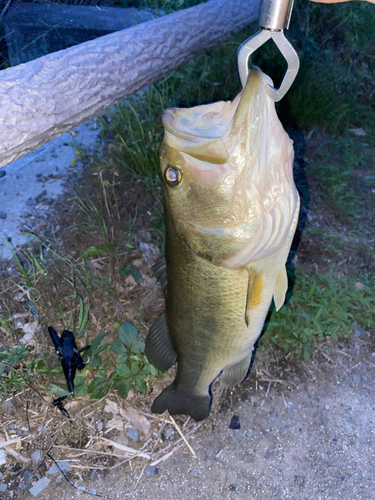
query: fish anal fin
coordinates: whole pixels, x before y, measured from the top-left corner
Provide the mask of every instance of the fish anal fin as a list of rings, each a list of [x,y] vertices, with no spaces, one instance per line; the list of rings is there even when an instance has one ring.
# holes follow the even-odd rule
[[[221,375],[220,382],[222,386],[227,387],[232,387],[238,384],[246,378],[249,368],[251,361],[252,353],[251,351],[248,355],[237,363],[224,369]]]
[[[149,362],[159,370],[166,371],[176,362],[177,355],[171,343],[169,336],[166,322],[165,313],[163,312],[158,319],[150,329],[146,339],[145,355],[147,356]]]
[[[186,392],[180,391],[172,384],[162,391],[162,392],[155,400],[150,411],[160,414],[167,410],[172,415],[176,415],[180,414],[187,415],[197,421],[201,421],[208,417],[211,407],[212,396],[208,393],[205,395],[196,395]]]
[[[248,271],[249,276],[248,283],[247,297],[246,301],[246,305],[245,320],[248,327],[249,325],[249,316],[250,310],[255,308],[260,304],[262,299],[263,283],[263,277],[262,273],[257,273],[253,268],[249,268]]]
[[[276,311],[277,311],[281,308],[285,300],[285,296],[288,288],[288,281],[287,274],[285,266],[282,269],[279,273],[277,277],[275,285],[274,296],[273,295]]]
[[[152,267],[154,277],[159,281],[164,296],[166,296],[167,286],[167,282],[166,263],[165,256],[162,256],[157,259],[155,263]]]

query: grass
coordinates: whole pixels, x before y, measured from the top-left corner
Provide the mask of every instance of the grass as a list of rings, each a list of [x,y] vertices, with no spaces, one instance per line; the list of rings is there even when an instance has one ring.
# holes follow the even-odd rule
[[[158,152],[163,135],[161,119],[164,108],[172,106],[188,106],[233,98],[240,88],[237,71],[236,52],[239,44],[256,30],[254,26],[121,103],[98,120],[107,148],[102,157],[93,159],[68,202],[69,212],[64,217],[64,227],[57,239],[30,236],[29,248],[21,255],[13,254],[20,275],[7,277],[0,285],[0,327],[4,335],[4,356],[10,356],[15,348],[14,341],[21,336],[13,315],[33,310],[42,324],[50,324],[60,331],[65,327],[74,332],[82,345],[95,341],[97,332],[108,332],[107,346],[102,351],[100,342],[93,352],[93,360],[77,381],[78,393],[100,398],[109,389],[115,387],[125,397],[132,384],[143,393],[151,372],[142,352],[132,352],[133,344],[125,344],[119,336],[120,325],[132,324],[142,338],[163,306],[153,283],[146,287],[150,272],[139,249],[147,234],[147,244],[163,250],[165,233],[158,167]],[[375,124],[373,70],[373,51],[375,15],[372,6],[361,3],[327,6],[310,3],[296,6],[290,36],[301,57],[301,69],[298,79],[277,110],[286,126],[302,127],[308,137],[305,161],[308,188],[304,188],[306,198],[312,195],[312,221],[307,221],[298,253],[299,261],[290,277],[291,286],[287,305],[267,319],[263,343],[271,342],[286,352],[292,351],[308,360],[315,343],[325,336],[336,338],[349,336],[356,324],[365,329],[373,329],[374,283],[371,272],[375,256],[370,240],[374,230],[374,190],[373,152]],[[46,358],[35,352],[22,353],[17,359],[18,366],[43,378],[47,388],[49,378],[56,393],[61,375],[52,364],[51,347],[44,345]],[[278,80],[284,63],[274,46],[258,52],[254,61]],[[199,2],[150,2],[146,5],[166,10],[186,7]],[[7,391],[23,383],[13,372],[4,370]],[[88,161],[86,155],[77,149],[76,161]],[[363,128],[364,136],[355,136],[349,128]],[[128,364],[122,373],[119,368],[121,354]],[[317,272],[313,264],[328,272]],[[365,286],[361,291],[355,285],[359,282]]]

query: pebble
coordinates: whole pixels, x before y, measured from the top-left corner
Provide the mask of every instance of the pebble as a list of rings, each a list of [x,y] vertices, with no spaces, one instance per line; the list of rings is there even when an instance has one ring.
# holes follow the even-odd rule
[[[2,483],[0,486],[0,492],[5,492],[7,489],[7,485],[6,483]]]
[[[50,483],[50,479],[46,477],[43,477],[34,484],[34,485],[29,491],[34,497],[38,496],[48,485]]]
[[[281,429],[281,434],[285,435],[286,434],[287,434],[289,430],[289,426],[285,425],[287,426],[283,426]]]
[[[12,413],[17,411],[17,406],[16,402],[12,399],[10,399],[6,401],[1,405],[2,410],[3,410],[8,413]]]
[[[10,424],[9,427],[10,430],[13,430],[17,429],[17,425],[15,424]]]
[[[72,470],[68,464],[66,462],[62,461],[61,462],[57,462],[58,465],[63,472],[68,472]],[[48,470],[48,474],[52,474],[59,473],[60,471],[56,465],[54,463]]]
[[[0,219],[6,219],[7,217],[7,213],[2,211],[0,211]]]
[[[90,489],[89,493],[92,495],[96,495],[96,489],[92,488],[93,489]]]
[[[29,481],[33,476],[33,472],[28,470],[26,470],[23,475],[23,477],[25,481]]]
[[[7,451],[5,450],[0,450],[0,465],[4,465],[6,463]]]
[[[239,417],[235,415],[236,416],[233,416],[229,425],[229,428],[237,430],[241,428]]]
[[[169,427],[168,427],[166,431],[166,437],[169,439],[173,436],[174,432],[173,428]]]
[[[34,199],[30,199],[26,201],[25,204],[27,206],[35,206],[36,204],[36,200]]]
[[[42,458],[43,454],[42,450],[37,449],[31,456],[31,459],[34,466],[38,466]]]
[[[157,467],[149,465],[147,465],[145,469],[145,473],[147,477],[150,477],[158,474],[159,472]]]
[[[354,374],[352,375],[353,381],[355,384],[359,384],[361,380],[360,376],[356,374]]]
[[[289,407],[288,406],[287,412],[289,413],[293,413],[294,412],[293,408]]]
[[[139,434],[138,430],[132,429],[134,428],[129,428],[127,432],[126,436],[135,441],[137,441],[139,436]]]
[[[97,427],[100,433],[103,429],[103,422],[99,422],[97,425]]]
[[[21,429],[17,429],[16,432],[17,436],[23,436],[23,431]]]

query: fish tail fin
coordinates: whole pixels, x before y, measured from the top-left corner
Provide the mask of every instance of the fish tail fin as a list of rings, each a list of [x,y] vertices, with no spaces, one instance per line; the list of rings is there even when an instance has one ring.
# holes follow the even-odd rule
[[[211,407],[212,397],[208,392],[206,396],[196,395],[180,391],[172,384],[165,389],[163,391],[155,400],[150,411],[160,414],[167,410],[172,415],[180,414],[187,415],[197,421],[201,421],[208,417]]]

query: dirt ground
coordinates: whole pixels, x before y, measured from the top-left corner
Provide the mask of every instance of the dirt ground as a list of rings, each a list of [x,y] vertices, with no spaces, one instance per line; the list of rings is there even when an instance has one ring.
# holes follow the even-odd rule
[[[89,475],[77,484],[98,494],[112,498],[151,499],[261,499],[321,500],[336,499],[369,500],[375,498],[375,436],[374,417],[375,347],[367,336],[355,336],[350,344],[326,350],[325,356],[316,354],[314,363],[287,366],[277,382],[251,378],[231,393],[223,394],[216,399],[212,414],[197,431],[187,438],[198,457],[194,458],[186,446],[182,446],[169,458],[157,465],[158,474],[147,478],[141,464],[116,469],[110,473]],[[78,493],[63,481],[58,485],[51,483],[46,492],[50,500],[66,500],[76,498]],[[241,429],[228,429],[233,415],[239,416]],[[170,440],[172,444],[179,436],[174,432]],[[23,498],[32,498],[30,493]]]
[[[175,418],[195,453],[195,458],[166,416],[159,418],[145,413],[152,423],[151,446],[156,452],[150,460],[138,458],[121,465],[121,461],[108,463],[92,460],[89,466],[78,462],[71,462],[73,469],[66,475],[75,486],[85,488],[85,492],[76,491],[58,472],[46,474],[46,466],[38,472],[50,480],[49,485],[36,497],[45,500],[64,500],[97,496],[116,499],[206,499],[309,500],[369,500],[375,498],[374,423],[375,367],[375,343],[368,332],[359,329],[348,343],[328,341],[315,346],[313,359],[307,363],[287,357],[282,360],[275,359],[275,352],[268,353],[261,347],[258,352],[251,375],[248,380],[232,391],[220,392],[219,385],[214,386],[214,402],[210,418],[198,425],[185,417]],[[19,486],[27,470],[34,471],[32,466],[15,471],[14,464],[6,477],[0,478],[0,485],[7,484],[6,491],[0,489],[0,500],[34,498],[32,494]],[[143,398],[142,408],[148,411],[156,394],[160,391],[159,387]],[[125,438],[124,443],[138,449],[145,445],[144,440],[134,441]],[[233,416],[239,417],[240,429],[229,429]],[[57,412],[58,423],[64,419]],[[54,464],[47,460],[47,469]],[[93,419],[94,426],[100,421]],[[76,412],[70,410],[74,419]]]

